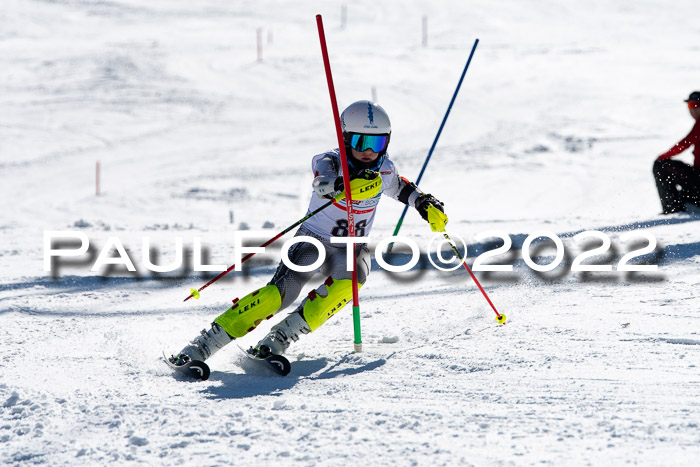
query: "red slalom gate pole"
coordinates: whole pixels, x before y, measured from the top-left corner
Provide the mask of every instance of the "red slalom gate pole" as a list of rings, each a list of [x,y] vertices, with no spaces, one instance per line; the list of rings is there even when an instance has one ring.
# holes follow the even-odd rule
[[[344,187],[350,187],[350,179],[343,135],[340,123],[340,118],[336,98],[322,20],[322,16],[320,14],[315,16],[317,25],[327,81],[336,129],[336,133],[340,150]],[[354,339],[354,350],[357,352],[362,352],[359,300],[355,243],[352,243],[352,256],[353,260],[352,279],[353,307]],[[346,197],[346,201],[349,237],[355,237],[355,229],[353,203],[350,190],[347,190]]]
[[[100,161],[96,161],[96,175],[95,179],[96,183],[96,196],[100,196]]]

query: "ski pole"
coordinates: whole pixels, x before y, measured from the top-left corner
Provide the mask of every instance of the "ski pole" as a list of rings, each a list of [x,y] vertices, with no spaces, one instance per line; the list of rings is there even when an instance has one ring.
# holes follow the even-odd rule
[[[493,310],[496,315],[496,321],[500,324],[505,324],[506,320],[506,316],[498,312],[492,302],[479,282],[469,267],[466,262],[460,254],[455,245],[444,229],[442,229],[441,232],[446,240],[447,240],[456,256],[459,258],[466,269]]]
[[[316,19],[325,71],[329,91],[339,147],[343,174],[344,186],[350,186],[350,182],[346,151],[340,123],[340,118],[336,98],[328,53],[322,19],[322,15],[318,14]],[[355,352],[362,352],[362,347],[360,323],[360,315],[356,255],[356,244],[352,243],[352,258],[353,263],[352,276],[353,312],[354,336],[354,348]],[[349,189],[346,199],[348,226],[348,233],[349,237],[354,237],[355,233],[354,212],[353,208],[352,195]]]
[[[281,232],[261,245],[259,246],[262,248],[269,245],[302,223],[328,207],[345,196],[345,192],[342,192],[332,199],[285,229]],[[192,288],[188,297],[183,301],[186,301],[192,298],[198,299],[201,291],[234,269],[236,265],[234,264],[226,270],[222,272],[203,286],[198,289]],[[241,264],[246,261],[251,257],[255,255],[255,253],[250,253],[241,259]]]
[[[450,102],[441,124],[420,172],[414,184],[418,185],[420,182],[435,148],[445,124],[458,93],[479,41],[479,39],[476,39],[466,64],[452,98]],[[399,220],[392,235],[396,236],[400,229],[408,209],[408,204],[404,208]],[[393,247],[393,243],[389,243],[387,250],[387,254],[389,254]]]

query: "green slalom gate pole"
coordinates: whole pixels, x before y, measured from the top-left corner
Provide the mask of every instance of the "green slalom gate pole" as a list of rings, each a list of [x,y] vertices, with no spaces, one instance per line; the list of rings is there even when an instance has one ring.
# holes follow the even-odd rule
[[[316,15],[316,19],[325,70],[335,124],[343,173],[344,187],[350,187],[350,182],[346,151],[340,123],[340,118],[336,99],[326,42],[322,19],[321,15]],[[353,307],[354,339],[354,348],[355,352],[362,352],[362,348],[358,286],[356,252],[356,245],[352,242],[352,256],[353,260],[352,279]],[[346,202],[348,222],[348,233],[349,237],[355,237],[355,231],[354,215],[351,190],[347,189],[346,196]]]
[[[420,182],[435,148],[450,112],[461,86],[468,69],[473,56],[480,39],[476,39],[457,86],[448,107],[438,131],[417,179],[414,184],[419,185]],[[408,210],[408,205],[406,205],[396,226],[392,236],[396,236],[401,228],[404,218]],[[389,243],[387,250],[387,254],[390,253],[393,247],[393,243]]]

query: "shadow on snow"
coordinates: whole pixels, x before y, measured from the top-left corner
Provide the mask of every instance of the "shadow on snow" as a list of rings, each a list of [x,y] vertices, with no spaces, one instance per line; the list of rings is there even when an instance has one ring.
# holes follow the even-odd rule
[[[292,362],[292,372],[285,377],[279,376],[259,362],[247,361],[239,365],[245,370],[245,374],[234,374],[216,371],[212,372],[209,381],[220,381],[222,385],[210,386],[203,392],[211,399],[241,399],[264,395],[276,395],[293,387],[302,380],[319,380],[356,375],[368,371],[372,371],[386,364],[386,359],[382,358],[355,366],[346,366],[353,363],[351,357],[345,357],[327,368],[329,360],[322,358]]]

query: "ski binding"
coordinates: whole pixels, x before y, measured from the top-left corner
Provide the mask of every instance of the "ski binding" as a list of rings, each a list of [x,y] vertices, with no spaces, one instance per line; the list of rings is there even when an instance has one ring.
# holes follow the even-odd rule
[[[286,376],[291,370],[291,365],[287,358],[281,355],[271,353],[269,348],[266,346],[262,346],[259,350],[251,347],[247,350],[240,346],[237,347],[250,359],[266,363],[268,367],[281,376]]]
[[[163,351],[163,357],[167,365],[176,370],[194,379],[198,379],[203,381],[208,379],[210,375],[210,369],[205,362],[197,360],[191,360],[188,356],[184,355],[179,358],[172,355],[169,358]]]

